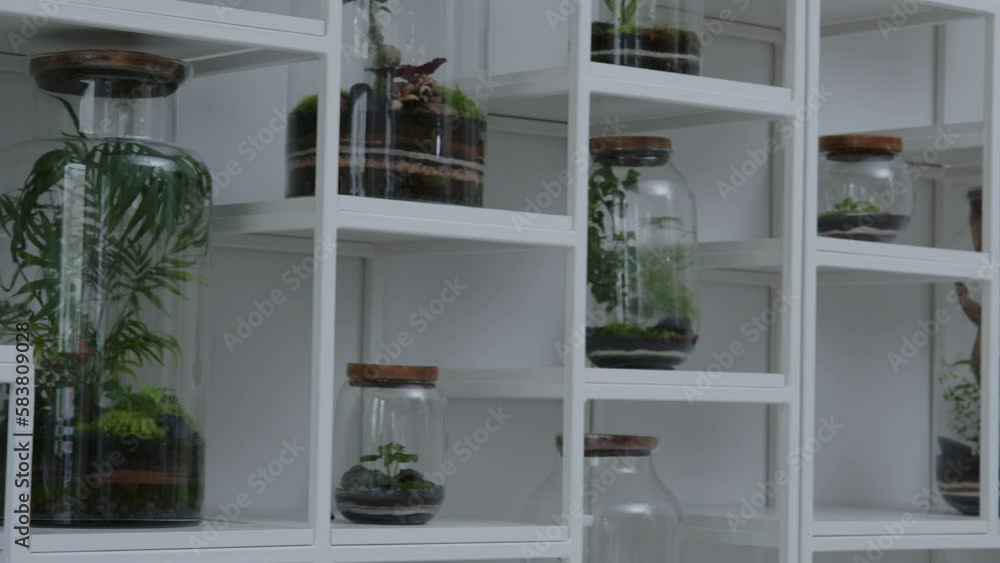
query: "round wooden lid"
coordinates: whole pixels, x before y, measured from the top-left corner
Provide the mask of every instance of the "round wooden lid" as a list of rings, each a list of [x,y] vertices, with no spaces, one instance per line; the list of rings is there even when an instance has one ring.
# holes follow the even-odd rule
[[[585,434],[584,447],[584,457],[636,456],[642,456],[647,455],[658,446],[658,439],[652,436],[597,434]],[[556,446],[561,454],[563,446],[563,434],[556,434]]]
[[[80,95],[88,89],[95,80],[101,82],[94,94],[100,97],[133,98],[151,98],[171,95],[190,76],[190,68],[185,62],[153,54],[121,50],[75,50],[32,56],[30,63],[30,72],[39,87],[46,91],[71,95]]]
[[[891,136],[867,135],[847,134],[843,135],[828,135],[820,138],[820,150],[825,152],[842,150],[861,151],[872,151],[898,153],[902,151],[902,141],[901,137]]]
[[[380,381],[415,382],[435,382],[438,377],[438,368],[434,366],[408,366],[355,363],[349,363],[347,367],[347,374],[349,379],[357,381]]]
[[[590,152],[595,153],[607,151],[666,150],[672,150],[672,143],[671,138],[651,136],[610,136],[608,137],[598,137],[590,139]]]

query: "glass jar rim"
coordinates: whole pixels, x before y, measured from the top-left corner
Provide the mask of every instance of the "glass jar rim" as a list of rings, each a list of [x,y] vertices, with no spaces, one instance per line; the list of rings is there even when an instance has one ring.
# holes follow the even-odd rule
[[[88,89],[88,80],[100,80],[112,85],[97,89],[94,94],[99,97],[122,98],[153,98],[171,96],[192,74],[191,66],[183,61],[154,54],[135,51],[106,49],[83,49],[40,54],[30,57],[29,71],[39,88],[48,92],[67,95],[80,95]]]
[[[584,439],[584,457],[648,457],[658,444],[658,438],[651,436],[586,433]],[[563,433],[558,433],[555,438],[556,446],[561,456],[563,449]]]

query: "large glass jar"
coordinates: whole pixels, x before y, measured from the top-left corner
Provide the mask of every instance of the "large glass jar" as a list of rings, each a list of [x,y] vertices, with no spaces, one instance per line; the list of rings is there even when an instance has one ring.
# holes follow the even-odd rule
[[[338,393],[335,426],[336,464],[340,482],[335,485],[334,499],[338,513],[352,522],[367,524],[424,524],[435,516],[443,502],[445,492],[441,467],[444,462],[446,398],[434,387],[438,372],[436,367],[395,366],[351,363],[347,370],[348,381]]]
[[[202,374],[205,364],[199,353],[198,301],[207,253],[212,184],[209,171],[192,153],[173,145],[177,89],[191,72],[185,63],[149,54],[119,51],[74,51],[33,56],[29,67],[38,89],[35,98],[36,139],[8,151],[0,200],[0,233],[15,265],[1,274],[8,291],[0,299],[0,327],[13,327],[13,319],[30,321],[35,354],[37,397],[32,488],[32,522],[41,525],[90,526],[178,525],[200,521],[203,491]]]
[[[591,295],[597,306],[592,312],[586,342],[587,357],[597,368],[672,369],[686,360],[697,340],[696,276],[693,260],[696,243],[696,211],[694,199],[683,176],[670,162],[671,139],[656,137],[609,137],[591,139],[591,165],[589,190],[588,255],[588,281]]]
[[[818,220],[818,232],[820,236],[865,241],[890,242],[908,226],[912,212],[914,199],[904,160],[900,157],[902,142],[899,137],[863,135],[834,135],[822,137],[820,141]]]
[[[345,39],[342,75],[340,151],[340,190],[342,194],[482,206],[486,159],[486,102],[494,88],[487,69],[488,3],[459,0],[352,0],[344,3],[343,34]]]
[[[682,511],[679,501],[659,477],[651,456],[657,445],[657,439],[649,436],[586,434],[584,441],[584,521],[586,538],[584,562],[589,563],[676,563],[680,561],[683,538],[682,527]],[[560,499],[563,475],[562,434],[556,436],[556,445],[560,455],[550,475],[532,495],[525,516],[528,521],[548,525],[565,525]]]
[[[701,48],[700,33],[704,14],[703,0],[603,0],[594,2],[596,13],[592,24],[591,49],[593,61],[655,70],[697,75],[701,73]]]

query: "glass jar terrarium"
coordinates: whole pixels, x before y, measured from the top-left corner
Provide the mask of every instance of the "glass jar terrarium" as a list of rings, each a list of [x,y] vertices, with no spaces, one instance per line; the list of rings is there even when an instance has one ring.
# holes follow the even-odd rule
[[[482,206],[486,160],[486,99],[492,94],[487,64],[487,3],[456,0],[355,0],[344,2],[344,57],[342,71],[343,90],[340,95],[339,186],[340,194],[478,206]],[[314,194],[316,98],[311,96],[301,99],[291,114],[288,145],[289,163],[288,195]]]
[[[818,232],[820,236],[864,241],[891,242],[908,226],[912,212],[914,199],[904,160],[900,157],[902,142],[899,137],[863,135],[833,135],[820,138],[819,194],[818,207]]]
[[[183,62],[148,54],[119,51],[73,51],[32,57],[29,70],[36,83],[36,140],[9,149],[0,198],[0,232],[15,266],[2,274],[5,292],[0,298],[0,327],[14,327],[13,319],[30,321],[35,352],[37,402],[32,483],[32,521],[38,525],[97,526],[186,524],[201,521],[204,443],[200,430],[202,361],[198,345],[198,298],[207,252],[212,183],[208,169],[189,152],[173,145],[177,89],[190,73]]]
[[[338,393],[336,416],[337,451],[336,456],[340,478],[333,495],[338,512],[352,522],[367,524],[424,524],[435,516],[444,500],[444,483],[431,480],[440,474],[445,450],[445,419],[446,399],[435,387],[438,371],[436,367],[390,366],[373,364],[348,364],[348,380]]]
[[[696,276],[693,261],[696,239],[696,211],[694,199],[683,176],[670,162],[671,139],[656,137],[610,137],[591,139],[590,199],[588,231],[588,281],[590,293],[599,308],[589,316],[596,326],[589,327],[586,342],[587,357],[597,368],[672,369],[686,360],[697,341]]]
[[[703,0],[603,0],[594,3],[596,12],[592,25],[591,50],[593,61],[655,70],[697,75],[701,73],[701,43],[699,34],[704,14]]]
[[[657,439],[649,436],[586,434],[584,441],[584,521],[586,537],[584,561],[588,563],[646,563],[650,562],[675,563],[680,561],[683,536],[681,525],[682,513],[679,501],[659,477],[651,456],[657,445]],[[532,495],[525,516],[531,522],[550,525],[565,525],[562,515],[564,511],[559,501],[562,490],[563,464],[560,456],[550,475]],[[562,434],[556,436],[556,447],[562,456]]]

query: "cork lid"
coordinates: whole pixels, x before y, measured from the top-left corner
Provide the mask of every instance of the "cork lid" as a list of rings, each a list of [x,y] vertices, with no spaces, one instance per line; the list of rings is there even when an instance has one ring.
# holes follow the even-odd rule
[[[185,62],[153,54],[121,50],[75,50],[32,56],[30,63],[30,72],[41,89],[58,94],[81,95],[89,89],[98,97],[124,98],[147,98],[164,97],[173,94],[190,74],[189,66]]]
[[[820,150],[824,152],[843,151],[885,153],[898,153],[902,151],[902,138],[895,136],[845,134],[843,135],[828,135],[820,138]]]
[[[671,138],[651,136],[610,136],[606,137],[598,137],[590,139],[590,152],[597,153],[608,151],[633,151],[656,150],[672,150],[672,142]]]
[[[349,363],[347,367],[347,374],[350,380],[357,381],[383,381],[429,383],[435,382],[438,377],[438,368],[434,366],[409,366],[356,363]]]
[[[652,436],[597,434],[585,434],[584,445],[584,457],[612,457],[616,456],[635,457],[647,456],[657,447],[658,439]],[[563,447],[563,434],[556,434],[556,446],[561,455]]]

